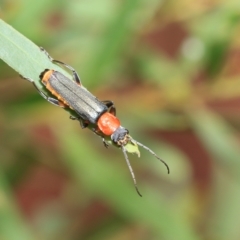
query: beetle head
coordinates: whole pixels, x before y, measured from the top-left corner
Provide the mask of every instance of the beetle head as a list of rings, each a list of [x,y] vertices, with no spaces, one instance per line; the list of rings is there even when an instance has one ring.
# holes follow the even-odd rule
[[[135,188],[140,197],[141,196],[142,196],[137,187],[136,179],[132,168],[128,158],[125,146],[130,142],[143,148],[149,152],[159,160],[166,166],[168,172],[169,174],[170,170],[166,162],[157,156],[155,152],[154,152],[149,148],[141,143],[131,138],[130,134],[129,136],[129,131],[121,126],[117,128],[111,136],[111,141],[112,139],[113,143],[120,147],[121,147],[123,153],[127,164],[133,180],[134,182]]]
[[[120,146],[124,146],[128,143],[130,139],[129,132],[128,130],[121,126],[117,128],[111,136],[111,140],[117,145]]]

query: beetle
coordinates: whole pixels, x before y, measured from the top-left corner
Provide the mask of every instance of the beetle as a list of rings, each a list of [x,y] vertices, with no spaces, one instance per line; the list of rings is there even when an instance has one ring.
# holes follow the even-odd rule
[[[150,148],[135,140],[129,135],[129,131],[125,128],[121,126],[120,120],[116,116],[116,109],[112,101],[109,100],[101,101],[87,90],[82,84],[80,77],[74,68],[60,61],[53,59],[46,51],[46,50],[40,47],[40,50],[44,52],[50,60],[52,62],[66,68],[72,72],[73,81],[58,71],[47,69],[40,73],[39,77],[44,87],[55,97],[51,97],[41,90],[32,79],[21,76],[25,79],[31,82],[35,87],[43,98],[49,102],[60,107],[73,110],[77,116],[69,116],[73,120],[78,120],[83,129],[91,126],[91,130],[102,138],[103,144],[107,149],[108,145],[105,139],[110,137],[112,143],[121,149],[133,180],[135,188],[140,197],[142,196],[138,189],[135,176],[127,154],[126,145],[129,144],[137,145],[143,148],[152,154],[166,166],[168,174],[170,170],[166,162],[156,155]]]

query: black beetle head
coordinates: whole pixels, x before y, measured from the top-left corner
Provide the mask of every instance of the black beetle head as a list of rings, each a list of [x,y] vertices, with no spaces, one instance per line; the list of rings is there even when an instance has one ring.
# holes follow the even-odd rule
[[[141,196],[142,196],[138,189],[136,179],[134,173],[127,155],[127,149],[124,147],[130,142],[143,148],[149,152],[153,155],[165,165],[169,174],[170,170],[166,162],[157,156],[155,152],[154,152],[149,148],[141,143],[133,139],[129,136],[129,131],[121,126],[120,125],[111,136],[111,141],[112,139],[113,143],[120,147],[121,147],[123,153],[127,164],[133,180],[134,182],[135,188],[140,197]]]
[[[119,146],[124,146],[128,143],[130,139],[129,132],[128,130],[120,126],[120,127],[117,128],[111,136],[111,140],[116,144]]]

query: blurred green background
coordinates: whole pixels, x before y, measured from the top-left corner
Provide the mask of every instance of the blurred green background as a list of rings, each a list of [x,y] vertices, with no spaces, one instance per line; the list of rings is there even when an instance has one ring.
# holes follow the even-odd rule
[[[137,0],[112,1],[108,0],[44,0],[40,1],[20,0],[0,0],[0,17],[36,44],[45,48],[53,58],[68,63],[78,71],[85,86],[101,100],[113,100],[117,108],[117,113],[123,125],[129,130],[132,137],[148,146],[169,164],[171,173],[167,174],[164,166],[148,153],[141,149],[141,158],[129,155],[143,199],[136,193],[122,153],[116,148],[105,149],[100,139],[90,131],[81,129],[77,121],[71,121],[67,112],[46,102],[29,82],[22,80],[15,71],[1,60],[0,65],[0,240],[42,239],[47,240],[130,240],[134,239],[141,240],[236,240],[240,239],[240,140],[240,1],[202,0],[191,1]]]

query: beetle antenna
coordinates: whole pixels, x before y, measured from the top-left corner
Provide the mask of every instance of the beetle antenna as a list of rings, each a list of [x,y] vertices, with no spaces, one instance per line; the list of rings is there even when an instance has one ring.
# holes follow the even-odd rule
[[[170,173],[170,169],[167,163],[159,157],[157,156],[155,152],[154,152],[149,148],[141,143],[133,139],[131,139],[132,141],[136,143],[136,144],[140,146],[149,152],[153,155],[165,165],[167,169],[168,175]]]
[[[124,155],[126,162],[132,177],[134,184],[136,190],[139,196],[142,197],[142,196],[138,189],[136,179],[132,168],[126,152],[126,148],[125,150],[124,146],[121,146],[122,151]]]

